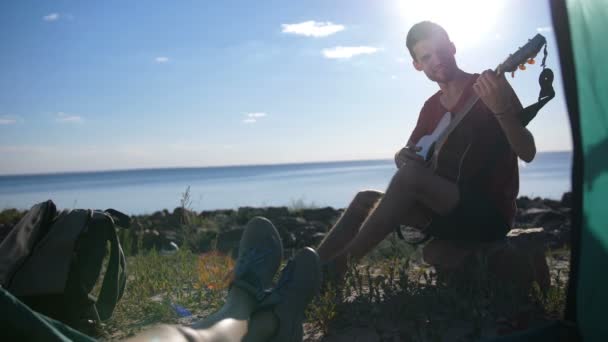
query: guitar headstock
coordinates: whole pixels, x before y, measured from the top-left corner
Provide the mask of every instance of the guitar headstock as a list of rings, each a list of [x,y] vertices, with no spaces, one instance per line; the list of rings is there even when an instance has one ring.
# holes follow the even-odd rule
[[[522,47],[519,48],[516,52],[512,54],[502,63],[496,69],[498,73],[503,73],[510,72],[513,74],[517,69],[526,70],[525,63],[534,64],[535,62],[534,58],[546,43],[545,37],[540,34],[537,34]]]

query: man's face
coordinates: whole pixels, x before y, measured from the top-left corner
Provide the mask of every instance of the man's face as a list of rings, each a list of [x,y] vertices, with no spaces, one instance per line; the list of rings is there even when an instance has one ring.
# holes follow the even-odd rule
[[[417,42],[413,47],[413,51],[416,58],[413,63],[416,70],[423,71],[430,80],[440,83],[445,83],[452,80],[457,70],[457,68],[454,56],[456,51],[453,43],[448,40],[444,35],[436,35],[431,38]]]

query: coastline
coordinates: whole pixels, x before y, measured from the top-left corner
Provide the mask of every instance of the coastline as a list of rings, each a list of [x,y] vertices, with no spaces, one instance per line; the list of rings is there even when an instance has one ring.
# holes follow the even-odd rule
[[[143,248],[147,250],[151,248],[164,249],[173,244],[180,246],[187,245],[195,251],[203,252],[211,246],[212,240],[217,239],[218,246],[221,250],[228,251],[237,243],[243,228],[248,220],[256,216],[264,216],[273,222],[281,234],[285,248],[300,248],[306,246],[317,246],[344,210],[331,207],[318,207],[295,201],[291,206],[265,207],[240,207],[236,209],[203,210],[199,212],[179,206],[172,211],[165,209],[159,210],[151,214],[131,215],[131,229],[125,231],[123,238],[134,242],[139,239],[143,242]],[[550,248],[561,248],[569,243],[571,195],[569,192],[564,194],[560,200],[522,196],[517,199],[517,212],[512,229],[520,229],[543,228],[546,239],[545,245]],[[6,209],[0,212],[0,238],[6,235],[27,211],[14,209]],[[127,251],[137,248],[126,246]]]

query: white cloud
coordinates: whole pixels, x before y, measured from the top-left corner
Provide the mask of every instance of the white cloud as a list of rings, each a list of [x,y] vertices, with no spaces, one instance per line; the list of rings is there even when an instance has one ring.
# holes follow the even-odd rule
[[[391,78],[393,80],[397,80],[397,76],[396,75],[392,75]]]
[[[326,22],[306,21],[301,23],[291,24],[282,24],[282,32],[285,33],[305,36],[310,37],[325,37],[336,33],[341,31],[345,29],[344,25],[335,24],[331,22]]]
[[[378,52],[379,50],[378,48],[367,46],[356,46],[350,47],[338,46],[331,48],[322,50],[322,54],[327,58],[332,59],[349,59],[355,56],[363,54],[373,54]]]
[[[14,124],[18,121],[16,119],[8,116],[0,116],[0,125],[9,125]]]
[[[168,63],[169,62],[169,58],[164,56],[160,56],[155,58],[155,62],[160,64],[164,63]]]
[[[56,119],[54,119],[58,122],[65,123],[79,123],[83,122],[83,121],[82,117],[74,115],[69,115],[65,113],[59,111],[56,115]]]
[[[553,32],[553,28],[550,26],[545,26],[543,27],[539,27],[537,28],[537,32],[542,33],[546,33]]]
[[[50,13],[50,14],[43,16],[43,20],[49,22],[55,21],[59,20],[60,16],[60,14],[58,13]]]
[[[251,112],[249,113],[245,113],[246,118],[242,120],[242,123],[248,124],[252,124],[257,122],[258,120],[259,119],[267,116],[267,113],[263,112]]]

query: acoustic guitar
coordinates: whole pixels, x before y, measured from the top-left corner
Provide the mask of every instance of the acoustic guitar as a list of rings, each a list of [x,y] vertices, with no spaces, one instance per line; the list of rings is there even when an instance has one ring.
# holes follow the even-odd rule
[[[475,132],[467,131],[462,123],[479,99],[479,96],[473,93],[459,112],[453,114],[449,112],[445,113],[432,133],[424,136],[416,143],[417,154],[430,164],[432,171],[454,181],[459,181],[473,174],[465,171],[465,159],[472,144],[466,139],[449,139],[448,145],[448,137],[459,134],[469,136]],[[538,34],[512,54],[493,71],[499,76],[506,72],[514,73],[518,69],[525,70],[525,63],[534,64],[534,58],[546,43],[545,36]]]

